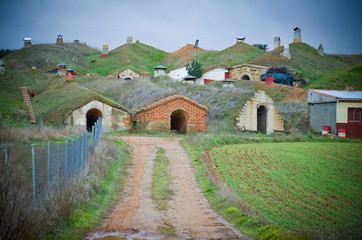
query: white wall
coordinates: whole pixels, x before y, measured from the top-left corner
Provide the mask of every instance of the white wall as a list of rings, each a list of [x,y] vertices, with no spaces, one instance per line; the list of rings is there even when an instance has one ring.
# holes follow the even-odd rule
[[[209,79],[217,81],[220,81],[225,79],[225,74],[227,71],[226,69],[222,68],[217,68],[202,74],[204,75],[200,78],[200,82],[203,86],[204,82],[204,79]]]
[[[180,68],[170,71],[167,75],[172,78],[176,80],[180,80],[184,77],[188,75],[187,70],[186,72],[186,67],[182,67],[184,68]]]

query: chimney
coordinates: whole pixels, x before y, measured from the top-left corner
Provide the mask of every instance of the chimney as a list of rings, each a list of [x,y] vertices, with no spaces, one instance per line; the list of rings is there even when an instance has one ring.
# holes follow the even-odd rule
[[[127,39],[127,43],[132,44],[133,43],[133,39],[132,36],[128,36]]]
[[[62,35],[58,35],[57,37],[56,44],[62,44],[63,42],[63,40]]]
[[[317,52],[319,55],[324,56],[324,49],[322,45],[323,44],[320,44],[318,49]]]
[[[274,37],[274,49],[276,49],[280,47],[280,37]]]
[[[284,49],[283,53],[280,54],[280,56],[288,59],[291,59],[291,53],[290,55],[289,45],[284,45]]]
[[[102,57],[108,57],[109,56],[109,52],[108,45],[103,45],[103,52]]]
[[[295,43],[302,42],[301,35],[301,29],[299,27],[295,27],[297,28],[294,28],[294,38],[293,42]]]
[[[244,43],[245,37],[237,37],[236,40],[237,38],[237,43]]]
[[[66,81],[74,81],[74,75],[73,74],[74,70],[71,68],[69,68],[65,71],[67,71],[66,74]]]
[[[24,48],[27,47],[31,46],[32,45],[31,40],[31,38],[29,37],[25,37],[24,39],[23,37],[24,44]]]

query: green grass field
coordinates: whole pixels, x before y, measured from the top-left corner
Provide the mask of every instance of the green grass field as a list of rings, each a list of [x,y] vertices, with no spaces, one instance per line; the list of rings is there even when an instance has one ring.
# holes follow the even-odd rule
[[[336,71],[325,76],[313,83],[307,86],[306,89],[324,89],[343,90],[346,86],[350,86],[354,87],[354,90],[362,90],[362,64],[349,68]]]
[[[293,230],[310,231],[332,238],[357,239],[361,236],[362,183],[360,179],[362,171],[362,145],[358,143],[312,143],[278,143],[230,145],[212,149],[210,155],[213,165],[217,166],[218,174],[238,195],[247,206],[257,213],[262,213],[266,219],[287,229]]]

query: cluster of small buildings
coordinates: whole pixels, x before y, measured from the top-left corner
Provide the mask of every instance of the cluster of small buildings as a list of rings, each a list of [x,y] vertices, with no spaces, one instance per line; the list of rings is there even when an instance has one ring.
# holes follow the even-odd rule
[[[310,129],[315,132],[320,132],[324,135],[331,133],[339,137],[362,138],[362,91],[354,91],[348,88],[344,91],[330,90],[317,90],[309,89],[308,98],[310,122]],[[154,131],[174,131],[180,133],[206,132],[207,128],[207,107],[200,104],[182,95],[176,94],[159,100],[136,111],[135,117],[138,128]],[[262,77],[267,71],[268,67],[246,63],[232,67],[216,66],[204,70],[201,78],[197,78],[188,74],[185,67],[173,70],[167,73],[167,68],[161,65],[154,67],[154,77],[167,76],[177,81],[192,84],[205,85],[214,81],[223,82],[223,87],[231,87],[236,80],[260,81]],[[236,119],[236,124],[239,130],[271,134],[277,132],[284,132],[284,120],[275,108],[272,98],[263,91],[258,91],[240,110]],[[70,113],[65,122],[67,124],[84,126],[88,128],[100,117],[102,117],[105,130],[110,131],[124,130],[131,127],[131,114],[127,109],[107,103],[98,99],[94,99]],[[139,77],[150,78],[150,72],[142,72],[138,73],[129,68],[123,71],[111,74],[108,77],[126,80],[132,80]],[[55,68],[49,69],[45,72],[54,73],[59,76],[66,76],[66,81],[74,81],[74,75],[82,75],[71,68],[67,68],[67,64],[61,63]],[[294,42],[301,42],[301,30],[297,26],[294,30]],[[289,45],[285,45],[280,57],[290,59]],[[103,45],[102,57],[109,57],[108,45]],[[280,48],[280,37],[274,37],[274,49]],[[0,74],[5,74],[5,64],[0,59]],[[24,38],[24,47],[31,45],[31,38]],[[319,45],[318,54],[324,56],[323,46]],[[59,34],[56,43],[63,44],[63,38]],[[243,43],[246,37],[237,37],[237,43]],[[274,80],[267,77],[266,84],[271,84]],[[127,43],[132,43],[132,37],[127,37]],[[263,45],[258,47],[267,47]]]

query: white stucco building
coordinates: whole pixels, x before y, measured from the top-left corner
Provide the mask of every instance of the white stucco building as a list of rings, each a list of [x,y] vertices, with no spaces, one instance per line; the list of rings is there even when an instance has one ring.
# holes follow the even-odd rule
[[[186,67],[181,67],[183,68],[180,68],[170,71],[167,75],[172,78],[176,80],[180,80],[181,81],[184,77],[188,75],[187,70],[186,72]]]
[[[210,80],[215,81],[221,81],[225,80],[225,73],[229,72],[224,68],[220,66],[217,66],[204,70],[202,77],[197,81],[201,84],[199,85],[204,85],[208,83]]]

